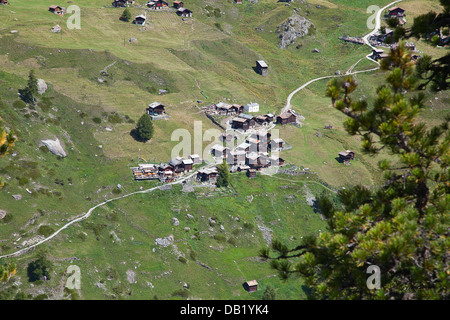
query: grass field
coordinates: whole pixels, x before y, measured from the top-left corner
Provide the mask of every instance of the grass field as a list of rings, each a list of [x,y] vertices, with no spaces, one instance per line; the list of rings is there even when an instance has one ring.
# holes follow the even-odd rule
[[[69,30],[65,23],[69,15],[62,18],[46,11],[53,1],[12,1],[10,6],[0,8],[0,95],[6,103],[0,114],[6,124],[19,136],[13,154],[0,160],[0,174],[7,183],[0,193],[0,207],[12,217],[12,221],[0,223],[0,255],[12,252],[24,242],[37,237],[43,224],[55,230],[74,217],[106,199],[117,196],[117,183],[123,194],[154,186],[156,182],[134,182],[129,167],[137,164],[138,155],[153,162],[167,162],[177,141],[171,141],[172,131],[184,128],[193,134],[194,121],[201,121],[203,132],[216,127],[197,108],[220,100],[243,104],[253,101],[260,104],[262,112],[279,112],[294,89],[314,78],[345,71],[370,51],[366,47],[341,42],[337,37],[346,34],[359,37],[367,33],[367,8],[373,0],[326,0],[295,1],[289,6],[269,0],[237,5],[232,1],[188,0],[189,8],[194,11],[194,18],[185,22],[173,12],[147,12],[148,23],[145,29],[118,20],[123,10],[112,8],[108,0],[76,0],[58,3],[66,7],[73,3],[81,8],[81,30]],[[385,153],[375,158],[361,154],[359,137],[350,137],[343,128],[344,116],[332,107],[325,95],[326,80],[312,84],[295,95],[292,101],[293,108],[306,118],[302,129],[291,126],[280,127],[280,136],[294,148],[280,154],[289,163],[308,168],[318,174],[305,177],[263,176],[250,180],[239,174],[232,174],[233,189],[226,191],[197,188],[194,193],[182,193],[179,188],[131,197],[100,207],[87,221],[72,226],[44,245],[56,267],[51,281],[32,288],[26,280],[26,266],[36,255],[35,251],[17,258],[23,289],[34,296],[43,290],[52,298],[64,298],[65,271],[72,262],[60,259],[77,256],[76,263],[82,270],[81,298],[166,299],[198,298],[203,299],[260,299],[267,284],[276,287],[278,299],[305,299],[303,280],[283,282],[258,255],[258,250],[267,245],[258,226],[270,227],[273,236],[295,246],[307,235],[316,234],[325,228],[325,222],[306,202],[307,192],[317,196],[324,192],[334,197],[332,190],[359,183],[370,187],[379,186],[383,179],[377,167],[378,161],[391,155]],[[294,7],[314,24],[316,30],[285,50],[279,49],[276,28],[292,14]],[[150,102],[164,103],[171,118],[154,122],[155,136],[145,144],[134,141],[129,133]],[[17,90],[23,88],[31,68],[50,85],[37,107],[16,108]],[[427,93],[429,104],[420,119],[435,125],[448,112],[449,92]],[[359,86],[354,95],[372,101],[377,87],[383,83],[384,73],[378,71],[356,76]],[[60,160],[40,146],[40,140],[58,137],[64,145],[69,157]],[[407,0],[401,5],[411,12],[408,24],[418,12],[436,8],[436,1]],[[353,149],[357,157],[349,167],[335,160],[339,151]],[[259,58],[269,63],[269,76],[261,77],[252,69]],[[249,295],[242,288],[242,282],[257,278],[261,289]],[[418,49],[438,57],[447,49],[432,48],[423,42],[418,42]],[[155,245],[155,238],[174,236],[176,246],[162,247]],[[363,70],[374,66],[371,62],[363,60],[354,70]],[[208,15],[207,5],[221,10],[221,16]],[[62,34],[54,34],[49,30],[58,23],[62,28]],[[126,273],[135,273],[137,283],[129,283]],[[133,16],[142,13],[143,8],[132,8]],[[212,227],[207,221],[212,216],[218,223]],[[171,218],[179,218],[180,226],[173,226]],[[158,95],[158,89],[166,89],[170,94]],[[118,113],[120,124],[110,120]],[[110,65],[107,77],[100,72]],[[380,8],[390,1],[376,1]],[[16,194],[21,194],[22,200],[13,200]],[[324,125],[332,125],[333,129],[325,130]],[[311,53],[317,47],[321,53]],[[137,43],[127,42],[136,37]]]

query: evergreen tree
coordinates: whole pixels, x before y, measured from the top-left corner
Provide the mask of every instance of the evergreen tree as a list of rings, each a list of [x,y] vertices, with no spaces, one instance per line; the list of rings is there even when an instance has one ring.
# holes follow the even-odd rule
[[[152,138],[154,133],[154,129],[153,124],[151,118],[148,114],[144,114],[138,121],[135,129],[132,130],[131,133],[135,140],[142,142],[146,142]]]
[[[50,280],[50,275],[53,268],[53,265],[51,261],[47,259],[47,257],[43,254],[39,254],[38,259],[29,263],[27,271],[28,271],[28,275],[29,279],[31,282],[39,280],[45,277]]]
[[[27,82],[27,86],[23,89],[19,89],[19,93],[21,97],[22,100],[27,103],[34,104],[36,103],[37,99],[38,91],[37,78],[35,77],[34,70],[30,70],[29,77]]]
[[[301,246],[291,249],[279,244],[271,248],[280,255],[272,259],[271,266],[279,271],[280,275],[286,279],[291,273],[297,272],[304,276],[306,282],[311,288],[310,298],[319,299],[449,299],[449,267],[450,175],[449,165],[450,157],[450,133],[449,129],[450,115],[443,119],[442,124],[428,128],[416,118],[423,106],[423,93],[409,99],[404,95],[411,87],[411,65],[410,56],[401,44],[392,50],[385,68],[389,71],[385,85],[378,89],[376,98],[371,106],[364,100],[353,98],[346,88],[351,88],[354,81],[350,76],[342,81],[333,81],[328,84],[340,90],[334,106],[348,117],[344,125],[349,134],[362,136],[363,151],[374,156],[386,148],[392,156],[391,160],[383,159],[378,166],[385,172],[385,184],[374,191],[358,186],[340,191],[338,197],[341,205],[336,205],[328,198],[321,196],[318,200],[318,207],[327,220],[328,230],[317,237],[305,237]],[[381,288],[370,289],[368,285],[368,266],[379,266],[381,273]],[[293,267],[287,259],[299,256],[300,262]],[[269,252],[263,252],[265,257],[269,257]]]
[[[120,18],[121,21],[129,22],[132,18],[132,15],[129,9],[127,7],[123,12]]]
[[[219,175],[219,177],[217,181],[217,186],[220,187],[228,187],[230,184],[230,177],[228,165],[225,160],[223,163],[217,166]]]

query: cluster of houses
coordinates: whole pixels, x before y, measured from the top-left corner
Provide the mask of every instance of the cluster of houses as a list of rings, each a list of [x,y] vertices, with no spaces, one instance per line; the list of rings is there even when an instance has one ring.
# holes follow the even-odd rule
[[[238,136],[233,132],[224,132],[220,138],[225,144],[216,144],[211,149],[211,154],[215,157],[216,161],[220,162],[225,160],[229,167],[230,172],[239,172],[246,171],[248,176],[251,178],[255,177],[257,171],[274,166],[284,166],[285,160],[278,156],[278,152],[282,151],[286,146],[285,140],[279,138],[271,139],[271,133],[263,129],[253,131],[245,140],[245,141],[234,147],[234,143]],[[228,147],[233,145],[233,148]]]
[[[187,159],[180,157],[174,158],[167,163],[153,164],[139,164],[138,167],[132,167],[131,169],[133,173],[136,180],[150,180],[157,179],[163,182],[171,182],[175,180],[183,174],[193,171],[193,166],[203,163],[198,154],[192,154]]]
[[[187,18],[192,17],[193,12],[190,10],[184,7],[184,3],[181,1],[173,1],[172,7],[177,10],[177,15],[182,16],[180,17]],[[169,9],[170,7],[168,2],[161,0],[153,0],[148,2],[144,5],[152,10],[158,11],[160,10]],[[135,4],[135,0],[115,0],[112,4],[113,7],[127,7],[131,6]],[[139,25],[145,25],[146,21],[146,15],[137,15],[133,21],[134,24]]]
[[[232,129],[245,132],[251,129],[253,129],[259,126],[267,126],[271,124],[275,121],[275,123],[280,125],[293,124],[297,123],[297,118],[295,114],[292,110],[288,110],[288,111],[276,117],[276,119],[274,115],[269,113],[267,114],[256,116],[246,113],[242,113],[238,114],[238,116],[233,118],[230,122]]]

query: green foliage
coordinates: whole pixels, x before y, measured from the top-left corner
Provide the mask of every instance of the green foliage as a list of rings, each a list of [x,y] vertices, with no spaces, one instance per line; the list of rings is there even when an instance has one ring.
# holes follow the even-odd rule
[[[428,128],[417,120],[417,115],[423,107],[423,94],[408,99],[403,95],[412,85],[411,77],[412,71],[410,55],[401,44],[392,50],[384,69],[390,71],[386,78],[387,84],[377,89],[377,96],[371,107],[360,99],[354,102],[350,93],[352,84],[357,85],[351,78],[344,79],[343,83],[332,81],[328,87],[335,86],[340,93],[334,106],[348,117],[345,126],[349,134],[362,136],[363,151],[376,156],[381,149],[387,148],[398,159],[395,167],[388,161],[380,161],[380,168],[385,171],[385,185],[373,191],[358,185],[338,192],[339,206],[321,196],[318,201],[319,209],[327,219],[329,229],[316,237],[304,237],[302,246],[290,250],[277,239],[271,244],[281,260],[271,259],[271,266],[277,270],[282,279],[287,279],[292,272],[299,272],[311,288],[310,297],[316,299],[449,299],[449,284],[448,227],[450,220],[450,186],[449,157],[450,134],[449,128],[450,116],[440,125]],[[381,288],[370,290],[367,285],[367,268],[374,265],[381,269]],[[287,259],[294,254],[300,257],[300,262],[292,267]]]
[[[145,114],[141,116],[142,117],[138,120],[135,130],[134,128],[131,132],[132,137],[137,141],[142,142],[146,142],[152,138],[154,133],[153,123],[152,122],[151,117],[147,114]]]
[[[120,18],[121,21],[127,22],[131,21],[132,17],[131,11],[127,8],[123,11],[123,12]]]
[[[40,280],[44,277],[45,277],[50,280],[50,276],[53,268],[53,263],[49,260],[47,258],[44,254],[40,253],[38,259],[29,263],[27,271],[28,273],[29,280],[30,282],[34,282]]]
[[[102,122],[101,118],[97,117],[95,117],[92,119],[94,123],[99,124]]]
[[[263,294],[262,299],[263,300],[276,300],[276,292],[274,288],[273,289],[270,285],[268,286],[267,286]]]
[[[223,163],[217,166],[219,175],[219,177],[216,184],[217,184],[218,187],[228,187],[230,184],[230,177],[228,165],[225,161]]]
[[[39,233],[45,237],[49,237],[51,235],[55,232],[53,228],[47,225],[43,225],[39,227]]]
[[[31,70],[29,74],[27,85],[24,89],[20,89],[19,92],[21,98],[24,102],[32,104],[35,104],[37,100],[38,90],[37,82],[37,78],[35,77],[34,70]]]

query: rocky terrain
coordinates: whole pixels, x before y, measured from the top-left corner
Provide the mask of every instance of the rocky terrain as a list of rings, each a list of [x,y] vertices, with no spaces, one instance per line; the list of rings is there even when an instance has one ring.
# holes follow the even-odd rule
[[[310,21],[296,13],[295,12],[292,16],[287,19],[284,23],[280,24],[277,28],[277,33],[280,39],[279,46],[282,49],[286,49],[289,45],[294,44],[296,39],[308,35],[310,28],[313,27],[314,29],[314,24]]]

